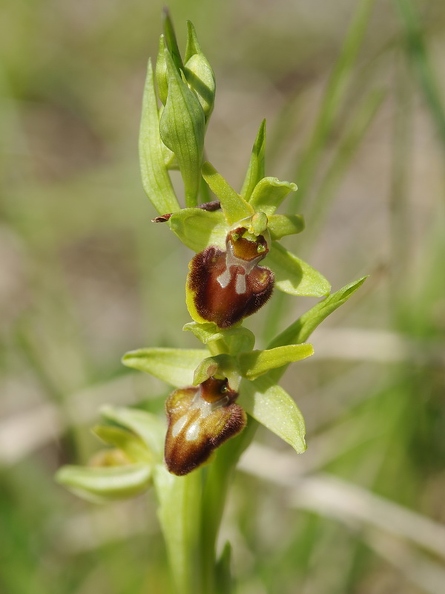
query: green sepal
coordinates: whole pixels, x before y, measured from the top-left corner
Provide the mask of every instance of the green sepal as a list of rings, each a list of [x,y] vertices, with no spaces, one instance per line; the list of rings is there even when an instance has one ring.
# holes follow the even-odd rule
[[[255,336],[252,331],[242,326],[223,330],[218,328],[215,323],[205,323],[189,322],[183,328],[184,331],[191,331],[203,344],[207,345],[211,353],[217,354],[220,353],[235,355],[241,352],[253,350],[255,342]]]
[[[151,483],[152,473],[151,465],[140,463],[122,466],[102,467],[89,467],[69,465],[62,467],[56,474],[56,481],[81,498],[97,503],[103,503],[111,500],[122,499],[136,496],[147,490]]]
[[[324,276],[305,262],[285,249],[278,243],[274,242],[269,253],[264,261],[265,265],[270,267],[275,273],[275,287],[284,292],[292,295],[301,296],[323,297],[329,294],[331,288],[330,284]]]
[[[207,350],[189,349],[159,348],[145,348],[128,352],[123,356],[122,363],[128,367],[148,373],[156,377],[177,388],[192,385],[194,370],[203,358],[208,357],[209,353]]]
[[[98,425],[92,430],[95,435],[105,443],[113,446],[124,452],[127,458],[133,463],[152,463],[153,460],[153,456],[148,449],[142,440],[132,432],[114,426],[106,425]]]
[[[211,377],[218,379],[223,379],[227,378],[229,381],[229,386],[234,390],[238,390],[240,378],[237,365],[235,358],[227,354],[219,354],[214,356],[206,358],[200,362],[195,371],[194,378],[194,386],[199,385]]]
[[[196,252],[200,252],[210,245],[225,250],[226,245],[227,225],[222,211],[209,212],[199,208],[185,208],[173,214],[167,222],[170,228],[185,245]]]
[[[306,312],[273,340],[269,346],[270,348],[295,343],[300,343],[306,341],[319,324],[329,315],[348,300],[361,286],[365,281],[367,277],[363,277],[358,280],[345,286],[318,303],[312,308]]]
[[[201,50],[193,24],[187,20],[188,32],[187,45],[186,47],[184,73],[187,81],[190,87],[196,94],[203,110],[207,122],[212,112],[214,105],[216,86],[214,73],[209,62]]]
[[[166,428],[164,420],[153,414],[143,410],[124,407],[115,407],[107,405],[101,408],[101,416],[108,421],[119,425],[132,432],[142,440],[150,453],[157,462],[161,462],[163,457],[163,448]]]
[[[251,416],[294,448],[297,453],[302,453],[306,450],[305,435],[305,426],[303,417],[295,402],[287,392],[266,376],[263,376],[253,381],[243,380],[240,387],[240,396],[237,401],[245,410]]]
[[[263,120],[259,128],[252,150],[248,168],[241,191],[241,195],[246,201],[250,200],[253,190],[258,183],[265,175],[265,154],[266,132],[266,120]]]
[[[299,215],[289,215],[273,214],[268,217],[268,228],[272,240],[278,240],[285,236],[296,234],[301,232],[304,230],[305,224],[303,216]]]
[[[171,54],[166,49],[165,56],[168,74],[168,94],[166,103],[161,115],[159,128],[162,141],[175,154],[184,184],[186,202],[186,206],[192,207],[197,205],[197,199],[201,176],[201,167],[203,159],[204,149],[205,121],[204,113],[197,97],[184,81],[180,72],[175,66]]]
[[[243,219],[250,217],[254,214],[254,211],[247,201],[242,198],[214,168],[209,162],[204,162],[202,169],[202,176],[212,191],[220,201],[223,212],[227,222],[230,226],[238,222]]]
[[[251,197],[249,203],[254,209],[256,211],[261,211],[265,213],[269,216],[273,214],[278,207],[289,193],[289,192],[298,190],[296,184],[289,182],[281,181],[274,177],[263,177],[257,184],[254,189]]]
[[[151,61],[149,59],[143,98],[142,112],[139,137],[139,148],[141,175],[144,189],[148,197],[157,211],[161,214],[178,211],[180,207],[173,189],[165,161],[167,147],[163,144],[159,132],[159,116]]]
[[[248,379],[255,379],[272,369],[279,368],[290,363],[306,358],[312,355],[314,351],[312,345],[308,344],[298,344],[279,347],[267,350],[257,350],[240,354],[237,358],[240,371],[242,375]]]

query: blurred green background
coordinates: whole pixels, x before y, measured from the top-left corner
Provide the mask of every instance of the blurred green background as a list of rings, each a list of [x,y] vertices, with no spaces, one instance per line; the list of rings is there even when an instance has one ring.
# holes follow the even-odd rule
[[[207,138],[208,158],[239,189],[260,120],[268,120],[267,174],[297,182],[300,189],[290,208],[305,215],[308,228],[290,247],[324,273],[336,289],[367,273],[370,277],[360,292],[313,335],[316,356],[294,366],[282,380],[307,417],[309,451],[300,457],[264,431],[242,461],[229,501],[222,537],[231,541],[238,594],[439,594],[445,592],[445,273],[444,160],[445,148],[445,4],[440,0],[352,1],[295,0],[173,1],[169,4],[180,42],[185,43],[186,19],[192,20],[217,77],[217,99]],[[62,463],[85,463],[98,447],[90,433],[102,403],[137,404],[161,412],[169,388],[147,376],[123,369],[119,359],[126,350],[147,346],[198,346],[181,328],[189,319],[184,302],[185,269],[191,256],[163,226],[149,223],[155,212],[143,192],[138,171],[137,141],[141,98],[148,56],[156,56],[162,3],[137,0],[5,0],[1,3],[0,84],[0,588],[1,594],[139,594],[171,592],[153,496],[101,507],[83,503],[54,483],[53,474]],[[311,299],[292,300],[278,295],[249,323],[265,341],[313,304]]]

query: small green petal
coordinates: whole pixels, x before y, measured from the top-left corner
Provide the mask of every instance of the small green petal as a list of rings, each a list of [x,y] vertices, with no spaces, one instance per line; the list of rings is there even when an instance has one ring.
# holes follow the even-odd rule
[[[228,227],[222,211],[209,212],[199,208],[185,208],[173,214],[167,222],[170,228],[186,246],[196,252],[201,252],[207,247],[211,245],[223,250],[225,249]]]
[[[292,191],[297,191],[297,186],[293,183],[284,181],[280,181],[276,178],[272,177],[264,177],[258,182],[253,191],[249,204],[253,207],[255,211],[261,211],[269,216],[272,215],[288,194]]]
[[[127,366],[150,374],[175,387],[180,387],[192,385],[194,371],[201,360],[209,355],[208,350],[163,348],[145,348],[126,353],[122,359],[122,363]]]
[[[268,228],[272,240],[278,240],[285,236],[299,233],[303,231],[305,226],[304,218],[300,215],[279,215],[273,214],[268,217]]]
[[[250,160],[248,168],[241,192],[241,196],[247,201],[249,201],[255,187],[265,174],[265,154],[266,132],[266,122],[264,119],[260,126],[255,142],[253,146]]]
[[[152,463],[153,457],[148,450],[141,439],[133,433],[115,426],[107,425],[100,425],[93,428],[93,433],[101,439],[106,444],[114,446],[125,453],[127,457],[131,462],[136,463],[143,462],[148,463]]]
[[[288,364],[308,357],[314,353],[312,345],[308,344],[293,345],[285,346],[263,351],[259,350],[253,351],[246,353],[241,353],[238,357],[239,367],[242,375],[248,379],[254,379],[272,369],[281,367]]]
[[[66,487],[75,494],[87,500],[98,503],[135,496],[145,491],[151,484],[152,469],[150,465],[144,464],[130,464],[132,465],[109,467],[98,467],[64,466],[56,473],[56,481]]]
[[[163,444],[165,433],[165,426],[163,421],[158,416],[143,410],[124,407],[103,406],[101,409],[101,416],[106,420],[117,424],[134,433],[141,439],[155,459],[159,461],[162,461]]]
[[[223,212],[227,222],[230,226],[241,220],[252,216],[255,212],[252,208],[228,183],[215,169],[209,162],[205,162],[202,168],[202,175],[212,191],[220,201]]]
[[[270,267],[275,272],[275,286],[280,290],[291,295],[319,297],[326,296],[330,291],[331,285],[324,276],[305,262],[288,251],[279,244],[275,242],[271,245],[271,249],[264,262],[265,265]]]
[[[139,147],[141,174],[144,190],[157,211],[161,214],[178,211],[180,207],[173,189],[165,161],[166,146],[162,143],[159,131],[159,117],[151,61],[149,60],[144,92],[139,140]]]
[[[240,387],[239,403],[246,411],[250,415],[294,448],[297,453],[302,453],[306,450],[305,435],[305,426],[303,416],[294,401],[286,391],[265,377],[261,377],[253,381],[243,380]]]

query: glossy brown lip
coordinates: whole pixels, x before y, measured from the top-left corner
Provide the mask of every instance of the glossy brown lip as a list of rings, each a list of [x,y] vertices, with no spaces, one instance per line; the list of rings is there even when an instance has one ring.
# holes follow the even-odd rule
[[[240,236],[237,229],[228,235],[226,252],[211,246],[194,257],[189,265],[190,270],[187,281],[187,288],[193,294],[194,304],[199,315],[205,320],[216,323],[220,328],[226,328],[253,314],[265,304],[272,294],[274,283],[274,276],[271,270],[266,267],[259,266],[259,262],[265,257],[268,252],[267,244],[261,235],[255,242]]]
[[[175,390],[169,397],[166,403],[166,410],[168,421],[168,426],[165,444],[165,461],[168,469],[171,473],[181,476],[187,474],[207,461],[214,450],[227,440],[241,431],[246,426],[246,413],[235,401],[239,394],[229,388],[227,379],[219,380],[212,377],[196,387],[191,387]]]

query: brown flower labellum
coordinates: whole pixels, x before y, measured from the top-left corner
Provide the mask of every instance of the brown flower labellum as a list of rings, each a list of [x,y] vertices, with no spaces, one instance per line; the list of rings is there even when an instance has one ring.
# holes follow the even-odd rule
[[[246,426],[246,414],[242,408],[234,402],[239,394],[230,388],[227,379],[216,379],[211,377],[196,387],[191,387],[175,390],[169,397],[166,403],[166,409],[168,420],[168,426],[165,444],[165,461],[168,469],[172,474],[183,475],[187,474],[205,462],[214,450],[227,440],[241,431]]]
[[[220,328],[226,328],[254,313],[266,303],[273,291],[274,276],[270,268],[259,266],[259,262],[268,254],[267,242],[262,235],[253,240],[242,237],[246,229],[241,228],[228,233],[225,252],[215,247],[208,247],[193,258],[189,266],[190,271],[187,279],[188,305],[192,317],[196,320],[215,322]]]

